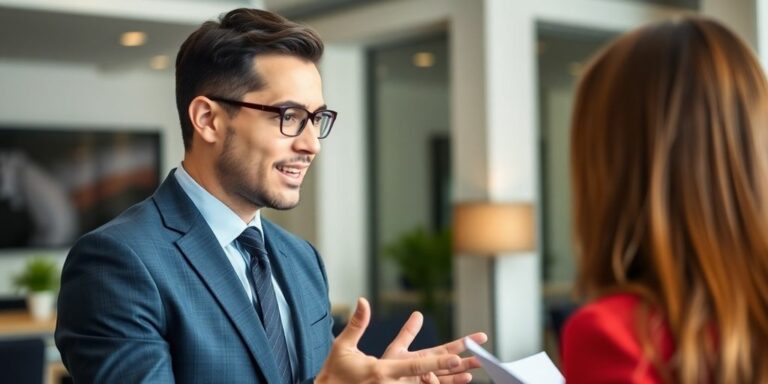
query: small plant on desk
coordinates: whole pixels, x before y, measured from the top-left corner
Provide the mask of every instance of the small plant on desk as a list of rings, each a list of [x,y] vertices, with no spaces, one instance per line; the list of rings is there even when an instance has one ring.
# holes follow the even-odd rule
[[[57,265],[54,261],[40,257],[35,257],[28,261],[23,271],[14,277],[14,285],[19,289],[27,293],[27,306],[33,319],[38,320],[46,320],[50,318],[53,312],[53,306],[57,289],[59,285],[59,273]]]

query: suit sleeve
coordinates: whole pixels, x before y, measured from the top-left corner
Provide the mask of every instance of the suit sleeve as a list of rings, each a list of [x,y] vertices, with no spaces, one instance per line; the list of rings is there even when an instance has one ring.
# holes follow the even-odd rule
[[[612,383],[656,384],[661,382],[649,360],[643,357],[643,350],[637,339],[632,326],[626,322],[627,315],[617,316],[609,310],[592,305],[576,313],[568,321],[563,332],[562,351],[562,365],[567,384],[576,384],[587,383],[591,384]]]
[[[92,233],[81,239],[70,252],[64,266],[58,303],[58,318],[55,340],[63,361],[75,382],[98,383],[124,382],[139,383],[174,383],[168,343],[164,340],[164,319],[162,302],[152,276],[133,250],[126,245],[103,233]]]

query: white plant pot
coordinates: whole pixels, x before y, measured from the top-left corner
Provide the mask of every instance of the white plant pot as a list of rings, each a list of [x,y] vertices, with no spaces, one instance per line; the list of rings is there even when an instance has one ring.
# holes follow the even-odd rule
[[[27,296],[27,306],[32,318],[37,321],[44,321],[50,319],[53,313],[53,307],[55,296],[53,292],[47,291],[41,292],[30,292]]]

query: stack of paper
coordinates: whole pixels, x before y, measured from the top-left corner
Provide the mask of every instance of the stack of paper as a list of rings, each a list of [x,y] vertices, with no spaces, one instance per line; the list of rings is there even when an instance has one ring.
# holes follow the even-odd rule
[[[494,356],[471,339],[465,337],[464,341],[467,348],[470,351],[478,358],[481,363],[483,368],[489,375],[495,384],[565,384],[565,379],[545,352],[541,352],[537,354],[515,361],[507,363],[502,363]]]

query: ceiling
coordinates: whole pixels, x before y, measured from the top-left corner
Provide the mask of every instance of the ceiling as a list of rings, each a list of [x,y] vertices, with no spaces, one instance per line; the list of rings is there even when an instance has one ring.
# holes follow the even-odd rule
[[[373,0],[85,0],[63,2],[59,0],[0,0],[0,60],[36,61],[93,65],[103,69],[148,68],[150,59],[157,55],[166,55],[171,63],[181,43],[204,20],[213,19],[222,13],[237,7],[261,7],[279,12],[291,18],[304,17],[320,12],[326,12],[343,7],[362,4]],[[128,31],[142,31],[147,33],[147,43],[139,47],[124,47],[119,44],[121,34]]]
[[[0,0],[0,60],[34,61],[93,65],[103,69],[148,68],[150,59],[157,55],[166,55],[171,65],[180,44],[202,21],[212,19],[222,13],[237,7],[258,7],[273,10],[293,19],[304,19],[325,13],[386,0],[76,0]],[[146,46],[126,48],[119,44],[120,35],[126,31],[145,31],[148,36]],[[699,0],[630,0],[632,1],[661,3],[671,5],[695,7]]]
[[[56,13],[32,10],[0,8],[0,58],[15,60],[50,61],[78,64],[91,64],[110,68],[130,66],[143,62],[156,55],[172,53],[195,27],[189,24],[163,22],[72,14]],[[120,35],[127,31],[143,31],[147,33],[147,44],[139,47],[124,47],[119,44]]]

